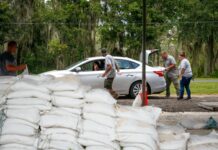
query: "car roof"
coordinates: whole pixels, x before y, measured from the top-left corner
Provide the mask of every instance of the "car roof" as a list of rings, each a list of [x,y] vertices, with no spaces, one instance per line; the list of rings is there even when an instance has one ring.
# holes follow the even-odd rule
[[[118,59],[123,59],[133,61],[141,64],[141,62],[137,60],[135,60],[131,58],[118,56],[113,56],[113,58]],[[106,58],[102,56],[97,56],[95,57],[90,57],[85,59],[90,60],[94,60],[98,59],[102,59]]]

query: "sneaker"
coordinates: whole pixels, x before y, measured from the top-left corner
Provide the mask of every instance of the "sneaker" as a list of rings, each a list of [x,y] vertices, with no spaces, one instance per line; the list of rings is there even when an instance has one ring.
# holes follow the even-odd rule
[[[183,100],[183,97],[177,97],[177,100]]]
[[[188,97],[184,100],[191,100],[191,97]]]

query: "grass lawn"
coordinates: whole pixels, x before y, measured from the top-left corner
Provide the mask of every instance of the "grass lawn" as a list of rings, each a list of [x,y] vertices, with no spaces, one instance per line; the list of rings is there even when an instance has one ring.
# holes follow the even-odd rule
[[[218,82],[193,82],[192,80],[190,87],[191,85],[191,90],[192,94],[199,95],[208,95],[206,94],[210,95],[217,94],[218,96]],[[171,93],[174,94],[175,94],[175,90],[173,84],[171,84]],[[205,80],[213,80],[213,78],[202,78]],[[194,80],[199,80],[197,79],[196,79]],[[186,95],[186,92],[185,93]]]

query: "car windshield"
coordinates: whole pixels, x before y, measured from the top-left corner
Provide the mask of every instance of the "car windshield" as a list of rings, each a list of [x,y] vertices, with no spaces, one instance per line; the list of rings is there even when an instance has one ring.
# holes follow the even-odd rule
[[[77,62],[72,64],[72,65],[69,66],[65,68],[67,70],[77,65],[86,60],[88,59],[84,59],[82,60]]]

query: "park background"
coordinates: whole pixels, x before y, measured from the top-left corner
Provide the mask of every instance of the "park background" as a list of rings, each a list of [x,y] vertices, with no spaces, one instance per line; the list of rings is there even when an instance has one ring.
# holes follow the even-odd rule
[[[71,64],[87,57],[99,55],[99,49],[103,47],[107,48],[112,55],[125,56],[138,59],[141,52],[142,30],[142,0],[45,0],[0,0],[0,51],[2,52],[5,48],[6,42],[10,40],[14,40],[18,42],[17,62],[19,64],[26,63],[31,73],[39,73],[50,70],[57,69],[62,69]],[[191,63],[195,77],[218,77],[218,0],[147,0],[147,49],[157,49],[167,51],[178,59],[178,52],[182,50],[186,52],[187,56]]]

